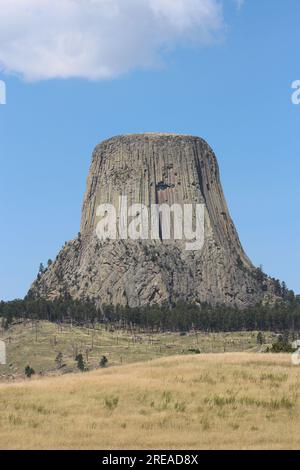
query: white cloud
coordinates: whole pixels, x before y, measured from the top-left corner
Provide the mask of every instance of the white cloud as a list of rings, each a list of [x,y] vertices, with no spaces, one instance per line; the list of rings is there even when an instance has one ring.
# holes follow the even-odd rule
[[[28,80],[37,80],[57,78],[82,77],[92,79],[99,79],[115,77],[134,68],[156,66],[160,61],[163,51],[182,43],[197,43],[203,46],[214,41],[223,28],[222,6],[219,0],[0,0],[0,68],[3,72],[17,74]]]

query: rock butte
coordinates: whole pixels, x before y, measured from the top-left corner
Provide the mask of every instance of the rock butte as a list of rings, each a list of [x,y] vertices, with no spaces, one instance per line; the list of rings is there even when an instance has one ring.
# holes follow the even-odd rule
[[[92,299],[98,304],[127,305],[131,307],[165,303],[173,304],[179,301],[228,305],[242,308],[275,298],[275,282],[266,276],[258,276],[257,271],[244,252],[228,210],[221,186],[217,159],[208,144],[202,138],[187,135],[148,133],[117,136],[103,142],[95,148],[88,177],[82,212],[81,231],[78,237],[65,245],[51,266],[33,283],[30,292],[34,297],[53,299],[65,294],[78,299]],[[128,203],[143,203],[149,208],[151,204],[160,203],[174,204],[205,203],[205,245],[201,251],[185,251],[183,241],[119,240],[100,242],[96,235],[97,216],[96,211],[99,204],[106,203],[116,204],[121,193],[128,195]]]

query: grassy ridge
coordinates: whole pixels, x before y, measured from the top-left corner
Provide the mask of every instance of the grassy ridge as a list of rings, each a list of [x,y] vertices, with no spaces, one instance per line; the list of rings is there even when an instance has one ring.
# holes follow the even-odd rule
[[[94,327],[79,327],[66,324],[59,325],[45,321],[36,322],[26,321],[26,322],[10,327],[8,331],[4,331],[0,337],[6,340],[7,348],[7,366],[0,366],[0,380],[7,380],[8,377],[18,379],[23,378],[25,365],[30,365],[38,373],[46,374],[71,372],[76,371],[75,355],[82,352],[89,369],[97,368],[102,355],[107,356],[110,365],[123,365],[135,362],[144,361],[166,356],[181,354],[187,354],[194,350],[200,349],[202,353],[238,352],[250,350],[259,350],[256,340],[258,332],[210,333],[191,332],[186,334],[174,333],[149,334],[106,328],[99,324]],[[60,351],[63,355],[63,362],[67,366],[58,371],[55,359]],[[266,342],[271,343],[274,339],[275,335],[265,334]]]
[[[167,357],[144,363],[133,364],[80,374],[72,374],[59,377],[46,377],[18,383],[0,385],[0,449],[20,448],[103,449],[157,448],[166,449],[300,449],[300,403],[299,399],[300,381],[299,368],[292,366],[289,355],[272,355],[248,353],[216,354]]]

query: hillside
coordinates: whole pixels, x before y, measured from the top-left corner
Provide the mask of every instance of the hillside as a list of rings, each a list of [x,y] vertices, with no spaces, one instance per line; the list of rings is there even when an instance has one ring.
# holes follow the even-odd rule
[[[300,406],[299,397],[300,381],[299,368],[292,366],[288,355],[264,355],[245,353],[216,354],[168,357],[148,362],[117,367],[80,374],[34,379],[14,384],[0,384],[0,397],[2,405],[0,411],[0,449],[6,449],[172,449],[294,449],[300,447]]]
[[[28,320],[11,326],[7,331],[0,332],[0,338],[5,340],[7,349],[7,366],[0,366],[0,381],[10,379],[16,380],[24,378],[24,368],[29,364],[37,373],[46,374],[61,374],[69,372],[78,371],[75,360],[77,354],[82,353],[89,369],[98,368],[100,359],[104,354],[108,359],[108,366],[123,365],[178,354],[188,354],[193,350],[199,349],[204,353],[236,352],[254,350],[259,350],[256,332],[216,333],[193,332],[187,333],[164,333],[152,334],[121,329],[110,326],[106,328],[100,324],[94,324],[94,329],[90,326],[76,326],[72,324],[57,324],[44,321],[32,321]],[[58,370],[55,359],[59,353],[62,353],[65,366]],[[266,342],[271,344],[276,335],[269,333],[264,333]]]

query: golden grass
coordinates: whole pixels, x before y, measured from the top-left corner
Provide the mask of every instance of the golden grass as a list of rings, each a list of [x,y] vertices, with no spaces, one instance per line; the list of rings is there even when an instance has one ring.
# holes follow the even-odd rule
[[[35,379],[12,384],[0,384],[0,449],[300,449],[300,405],[299,401],[300,381],[300,369],[291,364],[290,356],[248,353],[229,353],[186,356],[176,356],[85,373]]]

